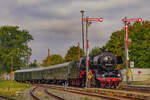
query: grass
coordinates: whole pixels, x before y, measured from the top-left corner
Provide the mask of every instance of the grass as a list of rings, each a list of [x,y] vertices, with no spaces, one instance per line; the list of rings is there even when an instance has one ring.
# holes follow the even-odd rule
[[[88,97],[81,97],[80,100],[91,100],[93,99],[89,99]]]
[[[45,99],[49,99],[49,97],[47,96],[45,96]]]
[[[30,88],[30,85],[23,83],[19,83],[15,81],[2,81],[1,79],[0,84],[0,95],[5,96],[14,97],[18,96],[22,96],[22,94],[21,94],[23,90]]]
[[[57,93],[57,91],[53,89],[52,88],[51,92],[56,93]]]
[[[84,100],[91,100],[87,97],[85,97]]]

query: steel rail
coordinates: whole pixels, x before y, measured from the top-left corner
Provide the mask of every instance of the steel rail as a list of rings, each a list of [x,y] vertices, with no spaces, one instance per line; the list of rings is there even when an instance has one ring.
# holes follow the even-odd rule
[[[37,87],[33,88],[31,91],[30,89],[30,94],[35,100],[39,100],[41,99],[37,97],[34,93],[35,89],[37,89]]]
[[[53,94],[47,91],[49,90],[45,89],[45,93],[46,93],[51,96],[59,100],[66,100],[62,98]]]
[[[150,86],[146,86],[134,85],[130,85],[126,86],[126,85],[121,87],[117,90],[120,90],[133,91],[146,93],[150,93]]]
[[[66,100],[49,92],[48,91],[47,89],[44,89],[44,92],[50,96],[58,100]],[[43,100],[39,98],[34,94],[34,92],[39,86],[36,86],[35,88],[32,89],[32,90],[30,90],[30,93],[32,97],[34,98],[35,100]],[[45,88],[45,87],[44,87]]]
[[[69,92],[78,94],[83,95],[89,96],[102,98],[106,99],[115,100],[130,100],[128,99],[133,100],[138,100],[136,99],[141,100],[143,100],[148,97],[144,97],[140,95],[137,97],[133,97],[134,95],[129,93],[116,92],[112,90],[111,91],[107,89],[104,89],[105,91],[98,90],[98,92],[94,91],[87,90],[82,88],[83,89],[79,88],[80,89],[76,88],[71,88],[71,87],[64,89],[63,87],[59,86],[51,85],[53,86],[49,85],[38,85],[40,88],[40,86],[43,87],[57,90]],[[122,95],[120,94],[122,93]]]

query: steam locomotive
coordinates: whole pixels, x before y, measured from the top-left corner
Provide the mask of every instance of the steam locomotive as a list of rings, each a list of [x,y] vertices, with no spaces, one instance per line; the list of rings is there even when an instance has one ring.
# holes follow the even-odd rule
[[[21,82],[26,82],[26,81],[34,83],[39,83],[58,84],[62,84],[66,83],[69,85],[73,86],[77,86],[84,87],[86,82],[86,58],[84,57],[83,56],[80,60],[69,62],[52,66],[46,67],[35,68],[19,70],[15,71],[15,80]],[[120,70],[115,70],[115,68],[118,64],[122,64],[122,59],[120,56],[116,56],[111,52],[106,51],[95,55],[90,56],[89,67],[90,77],[89,82],[92,87],[116,88],[122,80],[122,75]]]

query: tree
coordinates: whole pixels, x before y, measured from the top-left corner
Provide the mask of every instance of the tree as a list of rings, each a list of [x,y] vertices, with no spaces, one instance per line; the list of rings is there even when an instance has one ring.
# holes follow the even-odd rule
[[[54,54],[50,56],[50,65],[54,65],[63,63],[63,57],[61,55],[57,54]]]
[[[100,48],[98,47],[96,47],[92,49],[90,53],[90,55],[92,55],[100,53],[106,50],[105,49],[104,47]]]
[[[63,57],[59,54],[52,54],[54,55],[50,55],[50,65],[54,65],[63,63]],[[48,58],[47,56],[45,60],[44,58],[41,65],[46,67],[47,65],[48,67]]]
[[[34,62],[29,65],[30,68],[33,68],[38,67],[37,61],[38,60],[34,59]]]
[[[143,21],[142,23],[136,22],[132,25],[129,26],[129,32],[128,36],[131,40],[131,43],[129,43],[129,55],[130,61],[134,61],[135,65],[135,67],[141,68],[145,67],[144,68],[150,67],[150,22],[148,21]],[[125,64],[125,53],[124,36],[125,32],[123,28],[122,30],[118,31],[112,33],[111,39],[109,40],[105,46],[105,48],[106,48],[110,51],[112,51],[115,55],[122,56],[123,58],[124,66]]]
[[[20,30],[18,26],[3,26],[1,27],[0,28],[0,64],[3,66],[0,66],[3,71],[11,72],[10,71],[12,70],[10,69],[11,63],[11,57],[13,57],[13,64],[14,70],[16,70],[20,68],[20,67],[24,67],[25,65],[25,59],[27,55],[28,52],[31,56],[31,49],[32,48],[28,47],[28,43],[32,40],[33,40],[32,34],[31,36],[27,30]]]
[[[72,48],[71,46],[69,50],[68,50],[66,55],[65,56],[65,62],[78,60],[79,52],[79,47],[77,46],[72,46]],[[80,47],[80,57],[84,56],[84,53],[82,49]]]

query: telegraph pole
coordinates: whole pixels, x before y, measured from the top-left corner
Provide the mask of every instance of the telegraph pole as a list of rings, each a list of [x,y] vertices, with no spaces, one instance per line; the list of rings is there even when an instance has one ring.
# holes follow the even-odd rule
[[[89,43],[88,42],[88,20],[86,20],[86,88],[88,88],[88,80],[89,82],[88,77],[89,68],[87,67],[89,67],[88,64],[89,59],[88,54]],[[88,19],[88,17],[85,18]]]
[[[11,57],[11,72],[13,72],[13,57]]]
[[[80,60],[80,43],[78,41],[78,60]]]
[[[84,13],[86,11],[82,10],[80,11],[82,15],[82,40],[83,52],[85,52],[84,49],[84,25],[83,21]]]
[[[11,80],[12,82],[14,78],[13,65],[13,57],[11,57]]]
[[[48,49],[48,66],[50,66],[50,49]]]
[[[29,53],[27,53],[27,68],[29,68]]]

